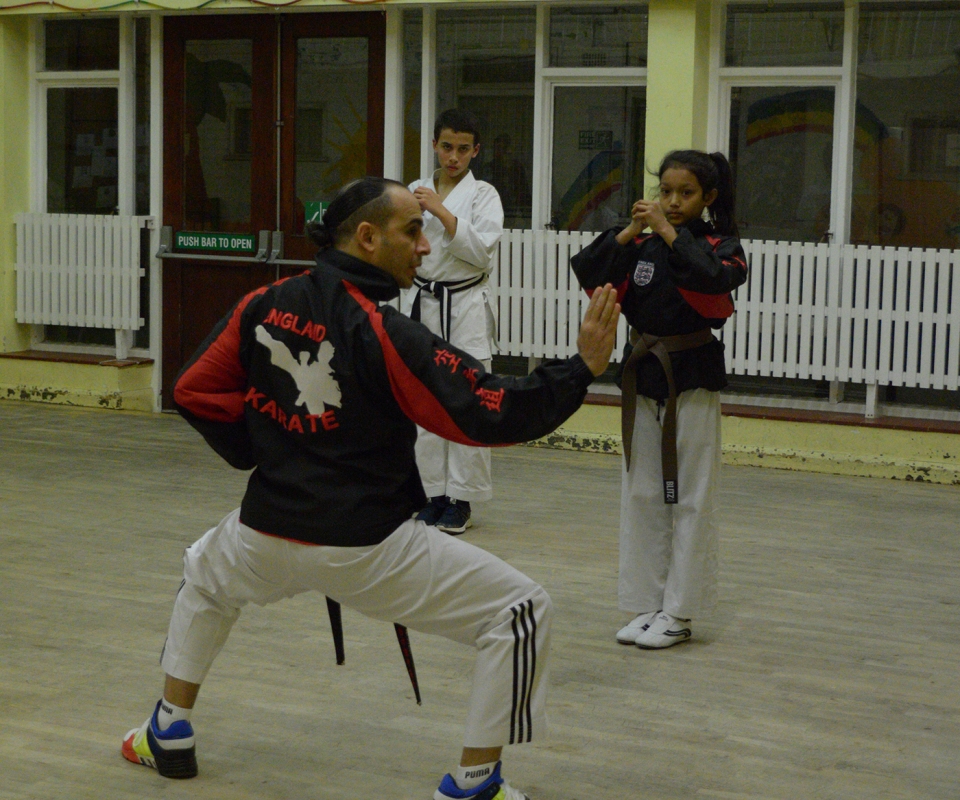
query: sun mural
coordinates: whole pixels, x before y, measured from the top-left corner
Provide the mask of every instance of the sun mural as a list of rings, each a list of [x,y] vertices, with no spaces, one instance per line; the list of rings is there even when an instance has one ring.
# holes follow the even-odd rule
[[[351,119],[346,121],[340,117],[334,117],[333,122],[343,135],[343,141],[339,143],[331,141],[331,146],[338,152],[339,158],[323,172],[326,185],[338,188],[349,181],[367,175],[367,124],[365,115],[359,112],[352,102],[348,101]]]

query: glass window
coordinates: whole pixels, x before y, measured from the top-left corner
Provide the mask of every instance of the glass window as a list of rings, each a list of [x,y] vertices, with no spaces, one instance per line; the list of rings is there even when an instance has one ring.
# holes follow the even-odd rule
[[[731,4],[727,9],[725,66],[734,67],[807,66],[839,66],[842,62],[843,46],[844,12],[842,3],[792,3],[788,4]]]
[[[646,7],[598,7],[592,6],[551,10],[549,32],[549,67],[646,67],[647,54],[648,16]]]
[[[533,133],[536,19],[534,10],[440,11],[437,15],[437,111],[457,107],[473,112],[481,121],[480,153],[471,168],[479,178],[490,181],[499,190],[504,205],[506,228],[526,228],[532,222],[530,205],[533,157]],[[495,160],[497,153],[511,165],[506,171]]]
[[[321,204],[330,201],[338,189],[349,181],[367,174],[368,39],[364,37],[301,38],[297,40],[296,105],[296,196],[305,207],[312,209],[315,216]]]
[[[831,88],[767,87],[739,87],[732,90],[729,156],[735,178],[737,221],[743,239],[821,242],[830,226],[834,109],[835,92]]]
[[[421,98],[422,78],[422,11],[405,11],[403,16],[404,24],[404,78],[403,82],[404,114],[403,182],[409,184],[418,179],[420,175]]]
[[[184,152],[184,230],[245,231],[250,230],[251,161],[250,156],[250,129],[252,46],[251,40],[189,40],[185,45]]]
[[[116,214],[119,209],[119,170],[118,91],[116,87],[59,86],[46,88],[46,146],[47,180],[46,209],[47,213]],[[88,19],[84,20],[49,20],[44,23],[43,47],[39,60],[47,71],[119,70],[119,19]],[[150,22],[146,17],[133,21],[135,37],[135,147],[134,184],[122,189],[133,191],[134,214],[147,215],[150,211],[150,92]],[[114,346],[116,337],[112,330],[47,324],[43,333],[45,343],[57,344]],[[141,315],[148,322],[134,333],[133,347],[149,348],[149,280],[142,280],[140,284]],[[149,234],[143,230],[141,240],[141,261],[145,266],[149,260]]]
[[[554,96],[554,112],[551,202],[551,226],[558,230],[603,231],[610,227],[629,224],[631,206],[642,194],[646,91],[644,87],[598,86],[557,87]]]
[[[47,20],[44,24],[44,50],[42,62],[46,71],[119,70],[119,19],[75,20]]]
[[[854,178],[851,229],[852,241],[860,243],[933,248],[960,248],[960,3],[914,4],[905,2],[862,5],[859,32]]]
[[[136,63],[135,86],[136,101],[135,156],[135,214],[144,216],[150,214],[150,20],[144,16],[136,20]]]
[[[118,152],[117,113],[118,93],[116,88],[49,88],[47,92],[47,213],[116,214],[118,198]]]

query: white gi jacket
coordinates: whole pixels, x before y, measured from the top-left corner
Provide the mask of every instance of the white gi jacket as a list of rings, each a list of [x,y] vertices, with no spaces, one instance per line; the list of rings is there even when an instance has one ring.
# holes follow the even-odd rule
[[[503,230],[504,213],[499,195],[491,184],[476,179],[470,171],[442,202],[458,220],[456,236],[450,237],[440,220],[428,212],[424,212],[424,232],[431,246],[431,253],[423,259],[417,276],[425,281],[441,281],[450,285],[482,277],[479,284],[447,294],[450,304],[450,330],[441,330],[441,302],[427,289],[415,285],[401,294],[401,311],[409,317],[418,294],[420,298],[420,320],[432,331],[442,335],[454,345],[480,360],[489,360],[496,345],[496,326],[490,302],[488,280]],[[417,181],[408,186],[411,191],[425,184],[437,192],[436,174],[430,179]]]

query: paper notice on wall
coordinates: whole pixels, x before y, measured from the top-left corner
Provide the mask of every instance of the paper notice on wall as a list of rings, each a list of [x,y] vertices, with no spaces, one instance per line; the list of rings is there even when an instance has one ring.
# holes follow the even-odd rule
[[[117,203],[117,187],[113,186],[100,186],[97,190],[97,196],[96,205],[98,209],[114,209]]]
[[[92,149],[91,156],[91,162],[90,166],[91,174],[95,177],[102,177],[106,175],[107,159],[105,147],[97,146]]]
[[[73,188],[90,188],[93,184],[93,179],[91,174],[91,170],[89,166],[75,166],[73,174]]]
[[[956,134],[947,134],[945,138],[946,151],[945,156],[945,166],[955,168],[960,167],[960,133]]]
[[[77,156],[89,156],[96,144],[96,134],[77,134],[75,142],[75,148]]]

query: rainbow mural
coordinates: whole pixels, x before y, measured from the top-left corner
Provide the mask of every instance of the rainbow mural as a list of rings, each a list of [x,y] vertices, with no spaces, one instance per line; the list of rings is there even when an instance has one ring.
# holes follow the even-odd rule
[[[623,184],[623,166],[624,156],[622,148],[598,152],[582,170],[561,199],[557,212],[557,230],[578,230],[580,225],[587,216],[613,194],[621,189]],[[620,147],[620,143],[615,143],[614,148]]]
[[[747,146],[763,140],[796,132],[816,132],[832,134],[834,121],[834,91],[822,87],[795,91],[761,99],[750,105],[747,112],[746,142]],[[855,146],[862,148],[873,146],[889,135],[886,126],[869,108],[858,102],[856,108]]]

